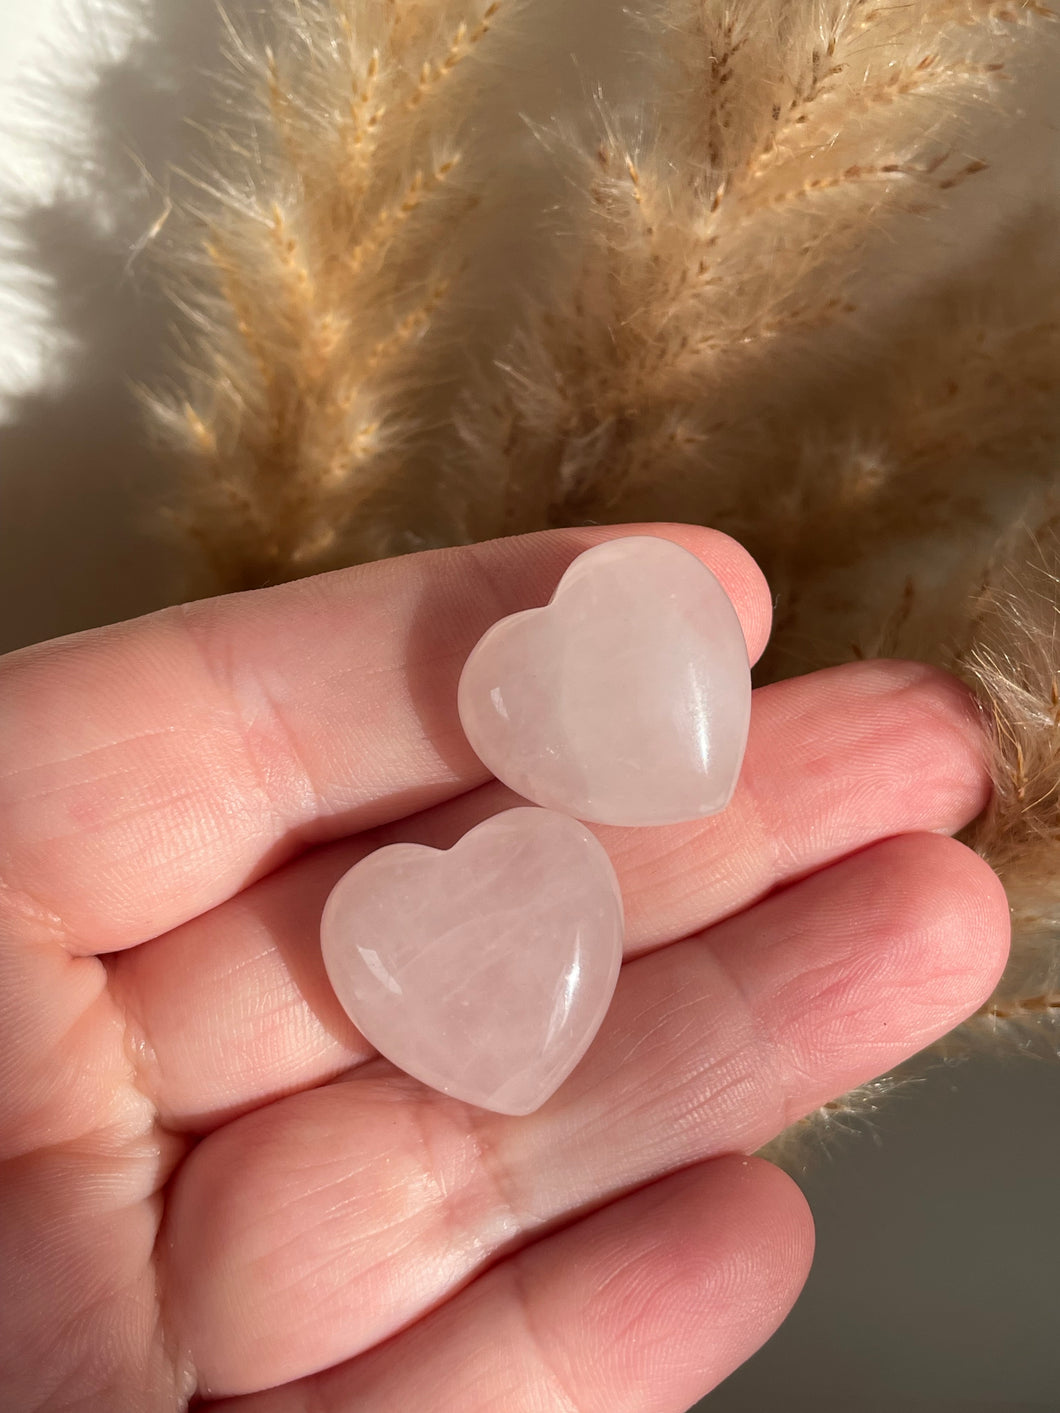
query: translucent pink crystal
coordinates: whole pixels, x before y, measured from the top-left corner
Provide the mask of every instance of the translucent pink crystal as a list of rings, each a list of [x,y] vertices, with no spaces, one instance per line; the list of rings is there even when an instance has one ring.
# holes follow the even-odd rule
[[[506,1114],[527,1114],[541,1105],[570,1073],[591,1043],[610,1004],[621,963],[623,919],[618,881],[603,846],[578,822],[540,809],[516,808],[480,823],[447,852],[416,844],[391,844],[366,857],[345,875],[330,894],[322,919],[322,952],[328,975],[340,1002],[366,1038],[399,1068],[448,1095]]]
[[[718,580],[694,555],[669,541],[645,536],[615,540],[586,551],[568,568],[548,606],[516,613],[491,627],[470,655],[459,684],[459,712],[467,739],[484,764],[509,787],[538,804],[592,822],[632,826],[673,824],[709,815],[725,808],[735,787],[747,739],[751,692],[747,647],[735,609]]]

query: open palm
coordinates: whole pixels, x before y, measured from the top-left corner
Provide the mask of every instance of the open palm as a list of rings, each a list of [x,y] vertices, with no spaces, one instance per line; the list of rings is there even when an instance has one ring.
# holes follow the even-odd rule
[[[804,1113],[916,1051],[966,1016],[990,991],[1007,951],[1007,906],[997,880],[977,857],[947,837],[982,809],[988,789],[972,707],[959,685],[921,665],[857,663],[758,690],[744,772],[730,808],[708,821],[660,830],[597,829],[621,879],[628,916],[627,958],[610,1014],[584,1061],[540,1112],[517,1120],[479,1111],[425,1089],[375,1056],[338,1007],[325,979],[316,933],[331,885],[366,851],[401,838],[444,846],[515,798],[485,774],[459,732],[455,685],[469,649],[497,617],[545,602],[574,556],[624,528],[556,532],[397,560],[176,610],[22,651],[0,665],[0,980],[4,1023],[0,1097],[0,1272],[4,1406],[19,1410],[172,1410],[198,1393],[237,1413],[340,1413],[679,1413],[743,1361],[782,1320],[807,1274],[813,1230],[798,1188],[770,1164],[746,1156]],[[751,559],[724,535],[682,527],[647,527],[697,552],[732,594],[754,656],[768,634],[769,592]]]

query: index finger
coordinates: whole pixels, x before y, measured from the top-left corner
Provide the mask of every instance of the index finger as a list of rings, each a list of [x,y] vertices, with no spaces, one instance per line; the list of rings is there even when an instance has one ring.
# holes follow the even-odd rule
[[[112,952],[155,936],[215,906],[310,845],[402,817],[480,784],[489,776],[464,739],[457,713],[457,683],[464,660],[485,629],[502,616],[545,603],[575,556],[608,538],[646,533],[670,539],[695,553],[716,574],[736,606],[753,661],[768,637],[770,606],[766,583],[751,557],[733,539],[699,527],[650,525],[560,530],[370,564],[286,585],[193,604],[20,651],[0,664],[0,882],[46,929],[78,953]]]

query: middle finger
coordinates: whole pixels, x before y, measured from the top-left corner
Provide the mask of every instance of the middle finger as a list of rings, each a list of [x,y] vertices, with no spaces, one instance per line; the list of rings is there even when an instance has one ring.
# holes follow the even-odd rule
[[[756,691],[748,750],[734,799],[722,814],[689,825],[652,829],[596,829],[620,875],[627,916],[626,958],[681,938],[745,907],[772,890],[888,835],[917,831],[955,832],[980,811],[989,788],[971,698],[952,678],[922,665],[883,661],[838,667]],[[203,1133],[247,1109],[337,1076],[375,1053],[343,1013],[326,978],[319,950],[319,920],[326,895],[346,869],[380,843],[402,838],[447,847],[475,823],[516,800],[495,782],[382,832],[356,837],[300,859],[218,908],[162,937],[110,959],[113,984],[127,1015],[140,1032],[141,1080],[171,1127]]]

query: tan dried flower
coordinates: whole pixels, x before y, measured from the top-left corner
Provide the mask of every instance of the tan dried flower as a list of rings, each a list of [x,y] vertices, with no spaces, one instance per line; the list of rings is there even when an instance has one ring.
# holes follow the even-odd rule
[[[975,612],[970,641],[956,665],[976,689],[987,717],[993,753],[994,794],[990,806],[968,833],[968,840],[999,873],[1013,909],[1013,946],[1009,964],[994,994],[955,1043],[1009,1040],[1024,1048],[1033,1040],[1057,1051],[1055,1024],[1060,1017],[1060,541],[1057,537],[1058,517],[1055,512],[1033,528],[1014,534],[988,570]]]
[[[465,275],[448,235],[475,202],[474,186],[463,180],[464,149],[460,133],[461,93],[478,79],[478,59],[505,0],[301,0],[277,12],[278,33],[268,42],[229,30],[235,113],[213,144],[214,173],[195,179],[190,281],[178,296],[192,333],[186,360],[192,394],[163,408],[167,423],[185,455],[185,504],[177,519],[201,550],[212,588],[235,589],[295,577],[382,552],[373,503],[388,496],[442,375],[444,340],[436,335],[454,286]]]
[[[626,135],[608,122],[573,183],[582,194],[583,247],[570,292],[531,320],[509,362],[514,370],[506,397],[491,399],[492,422],[475,406],[468,411],[469,442],[484,467],[468,491],[474,498],[493,467],[504,466],[510,485],[500,530],[585,519],[679,518],[721,524],[753,520],[778,479],[825,502],[843,488],[790,477],[792,413],[836,408],[834,373],[871,358],[876,330],[890,314],[887,278],[908,256],[910,235],[923,240],[925,215],[987,169],[987,162],[964,145],[969,119],[985,97],[997,106],[1009,64],[1031,52],[1025,29],[1050,23],[1043,5],[991,5],[978,0],[919,0],[898,7],[851,0],[822,4],[672,2],[659,8],[667,40],[641,136]]]

